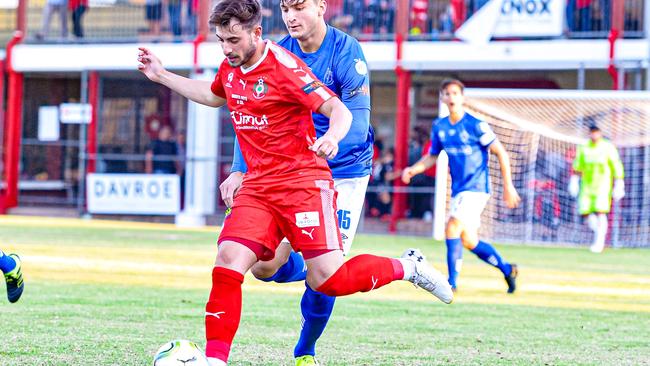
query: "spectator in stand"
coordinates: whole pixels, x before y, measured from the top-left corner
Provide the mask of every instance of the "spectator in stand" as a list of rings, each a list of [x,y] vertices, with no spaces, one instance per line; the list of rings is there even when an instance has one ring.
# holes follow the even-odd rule
[[[67,8],[67,0],[47,0],[47,1],[43,9],[42,18],[42,27],[40,31],[36,34],[36,38],[40,40],[48,36],[49,32],[50,22],[53,14],[57,12],[60,19],[60,34],[61,38],[65,39],[68,37]]]
[[[458,29],[462,25],[466,19],[467,15],[467,10],[466,5],[464,0],[450,0],[450,5],[453,10],[452,14],[452,21],[454,25],[454,31]]]
[[[393,33],[395,10],[393,4],[387,0],[367,0],[367,9],[365,13],[367,16],[367,24],[371,28],[363,31],[378,34],[388,34]]]
[[[412,217],[416,217],[424,219],[426,221],[431,221],[433,217],[433,193],[423,193],[418,195],[418,198],[414,207],[412,207]],[[411,182],[411,185],[422,188],[427,188],[431,190],[435,187],[436,165],[435,163],[433,166],[426,170],[420,175],[413,178]],[[428,154],[431,147],[430,132],[426,129],[421,128],[418,132],[420,135],[419,139],[423,142],[423,146],[420,152],[420,158]]]
[[[178,161],[178,146],[172,138],[172,131],[171,127],[167,125],[163,125],[159,131],[158,139],[152,141],[145,154],[145,172],[148,174],[178,174],[180,171]]]
[[[145,12],[145,16],[148,26],[148,35],[153,36],[159,36],[161,33],[162,4],[162,0],[146,0]]]
[[[592,0],[576,0],[577,15],[578,19],[577,24],[577,30],[582,32],[586,32],[592,30],[592,8],[591,10],[592,4]]]
[[[392,194],[390,191],[394,179],[399,175],[394,172],[394,152],[392,147],[383,151],[382,152],[380,160],[376,163],[373,169],[372,183],[371,185],[375,187],[376,193],[376,198],[370,207],[370,214],[374,217],[379,217],[383,220],[387,220],[391,212],[392,198]]]
[[[186,19],[184,23],[183,22],[184,33],[190,35],[197,35],[197,16],[199,5],[199,0],[187,0],[186,2],[187,4]]]
[[[427,32],[428,26],[427,27],[428,19],[428,8],[429,4],[428,0],[413,0],[411,5],[410,18],[410,23],[411,27],[409,33],[412,35],[419,35]]]
[[[175,37],[180,36],[181,34],[181,19],[182,7],[181,0],[167,0],[167,6],[169,21],[170,30]]]
[[[82,18],[84,14],[88,8],[88,0],[68,0],[68,7],[70,11],[73,24],[73,33],[76,38],[83,38],[84,34],[82,22]]]

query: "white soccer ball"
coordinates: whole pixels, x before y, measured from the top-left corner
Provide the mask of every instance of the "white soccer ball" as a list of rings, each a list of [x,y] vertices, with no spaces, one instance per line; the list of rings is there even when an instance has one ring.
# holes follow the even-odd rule
[[[175,340],[167,343],[160,347],[156,353],[153,360],[153,366],[210,366],[205,354],[198,345],[193,342],[186,340]]]

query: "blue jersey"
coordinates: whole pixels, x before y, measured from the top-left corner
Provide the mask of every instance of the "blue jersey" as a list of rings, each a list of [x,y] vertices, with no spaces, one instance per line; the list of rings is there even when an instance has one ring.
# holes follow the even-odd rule
[[[328,162],[334,178],[349,178],[362,177],[370,174],[372,169],[372,163],[374,132],[370,123],[370,101],[369,74],[362,48],[356,39],[333,27],[327,25],[327,33],[319,49],[313,53],[304,53],[299,46],[298,41],[287,36],[277,43],[295,54],[307,64],[318,79],[339,96],[342,101],[352,113],[353,119],[351,127],[344,139],[339,142],[339,151],[336,157]],[[329,119],[323,115],[314,112],[313,117],[317,137],[323,136],[329,127]],[[235,147],[235,159],[231,171],[245,171],[245,166],[239,150]]]
[[[431,133],[431,147],[429,151],[429,155],[437,155],[443,150],[447,153],[452,181],[452,197],[463,191],[482,192],[489,193],[489,171],[488,167],[489,155],[488,147],[496,140],[496,136],[488,124],[467,113],[455,124],[451,123],[449,117],[441,118],[433,122]]]

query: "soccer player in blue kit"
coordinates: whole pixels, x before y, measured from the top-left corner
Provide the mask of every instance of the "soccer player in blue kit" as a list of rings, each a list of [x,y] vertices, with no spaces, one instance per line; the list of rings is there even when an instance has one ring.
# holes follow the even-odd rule
[[[478,238],[478,230],[480,226],[480,216],[490,196],[488,162],[490,153],[496,155],[499,161],[503,183],[503,198],[507,208],[514,208],[519,204],[520,198],[512,182],[511,171],[508,154],[488,124],[465,112],[464,107],[464,84],[458,80],[448,79],[442,82],[440,97],[449,109],[450,115],[433,122],[431,133],[431,147],[428,154],[411,166],[404,169],[402,173],[402,181],[408,185],[412,177],[425,171],[435,164],[438,154],[443,150],[447,153],[452,181],[452,198],[450,204],[450,216],[446,228],[447,261],[450,284],[455,291],[457,284],[457,279],[462,262],[462,250],[463,246],[471,251],[482,260],[500,270],[503,274],[508,286],[507,293],[512,293],[516,290],[517,265],[505,262],[494,247]]]
[[[319,80],[339,96],[354,117],[348,135],[339,143],[339,154],[328,162],[332,172],[337,192],[338,220],[345,254],[349,252],[359,221],[372,167],[374,133],[370,123],[370,96],[368,68],[360,45],[356,39],[326,24],[323,17],[326,10],[326,2],[322,0],[282,0],[280,4],[283,20],[290,34],[277,43],[304,60]],[[299,340],[294,349],[297,366],[315,365],[315,343],[324,330],[333,309],[335,298],[316,292],[307,285],[301,303],[303,325]],[[283,283],[305,280],[306,270],[304,260],[301,255],[292,251],[286,239],[278,248],[274,259],[264,262],[258,262],[251,270],[258,279]],[[236,140],[234,160],[230,175],[220,186],[222,197],[229,208],[231,204],[247,169]],[[317,137],[323,136],[329,126],[329,119],[325,116],[314,112],[313,116]]]

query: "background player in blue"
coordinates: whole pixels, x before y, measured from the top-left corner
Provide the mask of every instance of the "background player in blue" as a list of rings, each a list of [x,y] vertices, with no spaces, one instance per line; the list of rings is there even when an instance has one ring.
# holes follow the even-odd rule
[[[463,105],[464,101],[464,86],[460,81],[449,79],[442,82],[440,98],[449,109],[450,115],[433,122],[431,134],[431,147],[429,153],[402,172],[402,180],[408,184],[412,177],[423,172],[435,164],[438,155],[443,149],[448,154],[452,186],[452,197],[450,205],[450,216],[446,229],[447,259],[449,278],[452,289],[456,289],[458,276],[462,261],[462,247],[469,249],[485,262],[499,269],[503,274],[508,285],[508,293],[513,293],[516,288],[517,266],[504,261],[493,246],[479,239],[480,216],[490,196],[488,162],[490,152],[496,155],[499,161],[504,184],[504,200],[507,207],[514,208],[519,204],[520,198],[512,182],[511,171],[508,154],[488,124],[465,112]]]
[[[349,251],[359,222],[372,165],[374,133],[369,122],[370,114],[369,75],[362,49],[354,38],[326,24],[323,17],[326,10],[326,2],[322,0],[284,0],[280,2],[283,18],[289,34],[278,43],[304,60],[318,78],[338,95],[353,115],[352,127],[340,144],[338,156],[328,162],[332,171],[337,192],[338,220],[345,252]],[[318,293],[307,286],[300,305],[304,321],[299,340],[294,350],[297,365],[315,365],[315,343],[322,333],[332,312],[335,298]],[[291,246],[287,243],[279,247],[273,260],[256,264],[251,270],[257,278],[267,281],[286,282],[305,280],[305,265],[301,255],[291,251]],[[241,183],[246,167],[240,151],[236,145],[232,173],[220,187],[222,197],[229,207]],[[329,126],[329,120],[323,115],[313,114],[317,136],[323,135]]]
[[[3,272],[5,278],[8,300],[12,303],[17,302],[21,296],[24,288],[24,284],[21,269],[21,262],[17,254],[6,254],[0,249],[0,271]]]

